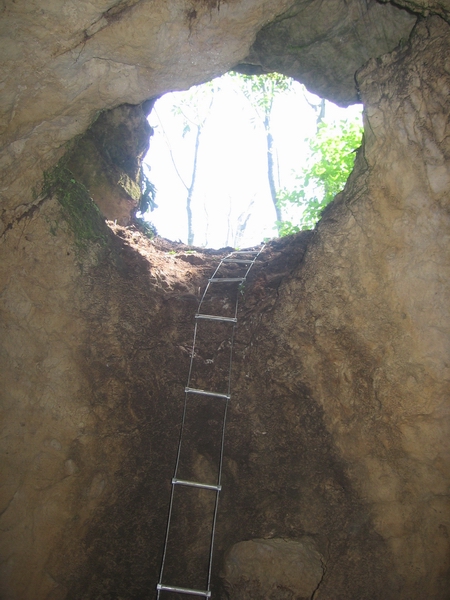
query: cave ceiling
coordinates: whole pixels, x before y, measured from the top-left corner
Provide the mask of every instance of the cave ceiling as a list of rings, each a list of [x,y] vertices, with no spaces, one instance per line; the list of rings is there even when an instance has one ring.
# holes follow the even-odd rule
[[[416,20],[414,16],[391,5],[382,5],[374,0],[349,3],[344,0],[324,0],[319,3],[309,0],[298,0],[291,8],[259,32],[251,49],[242,66],[257,68],[262,72],[277,71],[290,76],[305,84],[309,90],[340,105],[348,105],[359,101],[355,78],[356,71],[370,59],[388,53],[401,43],[406,41]]]
[[[69,142],[88,128],[100,111],[126,103],[137,104],[168,91],[187,88],[215,77],[242,63],[267,71],[276,69],[305,83],[314,92],[343,105],[359,100],[354,78],[356,70],[372,58],[383,55],[408,38],[417,16],[394,5],[361,0],[346,2],[342,0],[277,1],[259,0],[209,2],[188,0],[133,0],[117,2],[109,0],[93,0],[80,2],[49,1],[44,6],[38,1],[3,2],[1,8],[0,35],[2,50],[2,94],[0,104],[3,226],[21,215],[31,201],[30,190],[39,185],[42,175],[65,151]],[[21,178],[17,177],[16,162],[21,161]]]

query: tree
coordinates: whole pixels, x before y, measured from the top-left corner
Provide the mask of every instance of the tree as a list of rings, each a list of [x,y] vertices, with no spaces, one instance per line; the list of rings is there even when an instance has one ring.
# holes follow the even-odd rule
[[[230,72],[231,76],[235,79],[238,84],[240,89],[253,108],[259,121],[263,125],[265,133],[267,149],[267,171],[269,187],[272,200],[276,215],[277,224],[282,222],[282,212],[280,203],[278,201],[277,180],[279,179],[276,175],[277,168],[274,142],[272,132],[272,126],[271,121],[274,102],[276,95],[282,93],[286,93],[292,89],[293,80],[285,76],[278,73],[273,73],[256,76],[244,75],[234,72]]]
[[[171,159],[177,175],[186,190],[186,202],[187,224],[188,233],[187,238],[188,245],[193,245],[194,241],[194,234],[192,212],[192,201],[198,170],[198,165],[200,142],[202,132],[213,105],[215,89],[213,83],[211,83],[200,86],[193,86],[181,99],[178,103],[174,103],[172,110],[173,115],[181,118],[180,122],[182,127],[181,137],[185,139],[188,135],[193,134],[193,147],[191,168],[185,177],[181,173],[181,169],[174,155],[170,142],[163,125],[155,109],[155,113],[158,117],[159,122],[168,146]]]
[[[319,122],[317,135],[309,139],[310,155],[307,164],[296,178],[299,184],[291,191],[284,188],[279,191],[277,199],[279,206],[284,207],[291,205],[299,206],[303,208],[299,224],[294,224],[290,221],[281,221],[278,225],[279,234],[283,236],[303,230],[313,228],[319,219],[323,210],[343,188],[353,168],[355,157],[355,151],[361,144],[363,129],[359,119],[352,120],[342,120],[337,123],[331,123],[324,121]]]

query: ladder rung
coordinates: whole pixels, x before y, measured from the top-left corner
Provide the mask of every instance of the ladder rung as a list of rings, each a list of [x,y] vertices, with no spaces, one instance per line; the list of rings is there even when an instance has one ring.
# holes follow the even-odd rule
[[[205,489],[219,491],[221,491],[221,486],[219,485],[214,485],[206,484],[195,482],[173,478],[172,480],[172,484],[176,485],[176,484]]]
[[[228,322],[237,323],[237,318],[227,317],[218,316],[203,314],[196,314],[195,317],[197,319],[220,321]]]
[[[196,394],[209,396],[230,400],[231,396],[227,394],[218,393],[214,392],[209,392],[204,390],[187,387],[185,389],[185,393],[192,393]]]
[[[221,262],[234,263],[243,263],[247,264],[251,263],[254,259],[255,258],[244,259],[240,259],[226,258]]]
[[[241,282],[245,281],[245,277],[239,277],[237,278],[213,278],[209,279],[210,284],[211,283],[224,283],[237,282]]]
[[[259,250],[246,250],[248,251],[242,250],[244,251],[236,251],[231,254],[257,254],[261,251]]]
[[[169,586],[161,584],[157,584],[157,590],[161,591],[178,592],[178,593],[202,596],[207,598],[211,598],[211,592],[209,591],[196,590],[192,589],[184,588],[173,586]]]

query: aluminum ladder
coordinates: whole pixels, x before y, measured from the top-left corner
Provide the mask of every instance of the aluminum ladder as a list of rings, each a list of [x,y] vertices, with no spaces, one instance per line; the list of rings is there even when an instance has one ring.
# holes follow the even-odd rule
[[[184,405],[174,472],[172,480],[168,515],[161,567],[157,587],[157,600],[168,598],[178,598],[182,595],[210,598],[213,551],[222,475],[225,433],[228,405],[231,398],[231,369],[239,300],[248,274],[263,250],[264,246],[257,249],[233,251],[222,259],[207,284],[196,313],[192,348],[190,354],[190,364],[187,384],[184,391]],[[177,509],[177,502],[183,510],[183,489],[203,495],[192,499],[194,503],[201,502],[211,508],[210,527],[202,527],[203,537],[207,528],[207,538],[204,545],[206,555],[199,573],[195,575],[195,582],[202,580],[200,585],[186,587],[175,581],[166,582],[173,576],[167,568],[168,561],[176,564],[177,543],[176,534],[172,540],[174,513]],[[197,432],[199,418],[193,426],[193,434],[188,428],[196,418],[195,409],[209,415],[209,410],[216,412],[215,421],[216,427],[214,435],[217,439],[216,467],[215,479],[201,481],[185,478],[184,473],[192,473],[191,459],[186,437],[190,438],[190,451],[194,445],[201,445],[203,436],[211,435],[208,426]],[[221,336],[221,332],[227,333],[215,356],[222,355],[221,360],[215,358],[205,359],[202,348]],[[211,379],[219,389],[213,390],[206,385],[198,387],[200,366],[204,367],[208,363],[211,368]],[[192,526],[187,515],[183,515],[185,529]],[[196,402],[204,403],[199,410]],[[190,574],[186,574],[187,579],[194,579]],[[212,496],[206,502],[205,494]],[[219,326],[220,332],[211,331]]]

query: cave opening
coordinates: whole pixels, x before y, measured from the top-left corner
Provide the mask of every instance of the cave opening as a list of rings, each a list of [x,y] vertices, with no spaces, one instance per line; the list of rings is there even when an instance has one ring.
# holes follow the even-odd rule
[[[140,216],[153,225],[162,237],[205,248],[250,247],[265,240],[314,227],[324,207],[343,187],[353,166],[355,152],[361,143],[362,127],[362,104],[341,107],[308,91],[304,85],[293,79],[276,73],[252,76],[229,72],[204,84],[192,87],[186,91],[167,93],[157,100],[147,119],[153,131],[149,150],[143,162],[143,178],[156,188],[155,204]]]

